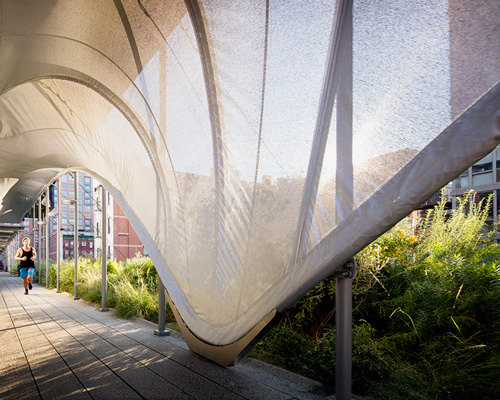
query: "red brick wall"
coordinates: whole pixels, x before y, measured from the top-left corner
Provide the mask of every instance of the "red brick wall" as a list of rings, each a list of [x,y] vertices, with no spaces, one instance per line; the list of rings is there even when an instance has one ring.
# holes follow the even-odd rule
[[[113,223],[114,257],[117,261],[123,261],[129,258],[133,258],[137,252],[143,254],[143,246],[137,234],[116,201],[113,199]]]

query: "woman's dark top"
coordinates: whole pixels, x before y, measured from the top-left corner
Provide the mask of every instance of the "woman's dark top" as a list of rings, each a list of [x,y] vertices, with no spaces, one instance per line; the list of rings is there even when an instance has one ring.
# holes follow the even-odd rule
[[[25,256],[28,258],[25,260],[21,260],[20,262],[19,269],[26,268],[34,268],[35,266],[34,261],[30,259],[33,257],[33,249],[31,246],[29,251],[25,251],[23,247],[22,249],[22,253],[20,257],[22,258]]]

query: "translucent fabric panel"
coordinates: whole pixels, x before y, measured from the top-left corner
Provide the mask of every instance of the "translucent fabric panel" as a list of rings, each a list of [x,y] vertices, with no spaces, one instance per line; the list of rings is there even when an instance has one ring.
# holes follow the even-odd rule
[[[0,195],[0,222],[19,222],[48,184],[71,169],[93,174],[112,194],[129,218],[152,259],[183,322],[200,341],[217,346],[230,345],[246,335],[270,313],[283,310],[450,181],[494,149],[499,143],[500,54],[496,29],[500,15],[500,3],[487,1],[470,2],[458,0],[427,2],[405,0],[371,1],[249,1],[193,0],[179,1],[5,0],[0,3]]]
[[[401,1],[386,1],[378,8],[373,2],[356,1],[353,10],[353,122],[352,144],[348,149],[351,153],[352,173],[341,170],[337,174],[338,154],[337,143],[340,139],[337,133],[336,107],[331,123],[324,158],[313,225],[309,228],[304,250],[312,248],[339,223],[343,221],[425,146],[431,140],[450,123],[450,108],[448,99],[450,95],[449,66],[449,31],[447,23],[447,6],[444,2],[420,4],[404,2],[404,13]]]

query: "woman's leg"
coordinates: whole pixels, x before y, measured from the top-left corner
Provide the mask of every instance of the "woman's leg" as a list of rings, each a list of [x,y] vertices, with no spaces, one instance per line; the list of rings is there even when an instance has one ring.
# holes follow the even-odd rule
[[[27,277],[24,277],[23,280],[23,285],[25,290],[27,290],[28,285],[27,281]]]
[[[30,270],[27,277],[28,286],[29,290],[32,290],[32,285],[33,277],[32,273],[34,272]]]

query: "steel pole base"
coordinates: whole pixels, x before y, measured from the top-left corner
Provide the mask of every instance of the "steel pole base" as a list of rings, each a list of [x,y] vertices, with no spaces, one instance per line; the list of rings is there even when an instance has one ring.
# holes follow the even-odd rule
[[[154,333],[154,335],[159,336],[170,336],[170,331],[166,330],[161,331],[159,330],[155,330]]]

